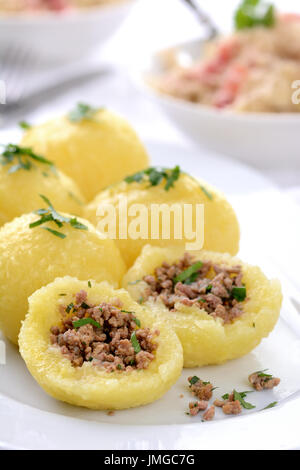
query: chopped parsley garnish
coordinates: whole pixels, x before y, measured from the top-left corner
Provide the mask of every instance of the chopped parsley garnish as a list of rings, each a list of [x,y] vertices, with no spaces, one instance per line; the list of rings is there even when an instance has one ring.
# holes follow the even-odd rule
[[[193,282],[197,279],[198,273],[198,271],[202,268],[203,264],[201,261],[198,261],[185,270],[180,273],[179,275],[174,278],[174,283],[183,282],[187,284],[189,284]]]
[[[208,198],[208,199],[213,200],[213,195],[202,185],[200,185],[200,187],[204,193]]]
[[[245,401],[244,399],[248,392],[242,392],[240,393],[235,390],[233,390],[234,400],[238,400],[242,406],[243,408],[247,409],[251,409],[255,408],[255,405],[252,405],[252,404]]]
[[[272,27],[275,23],[275,10],[274,5],[270,3],[263,0],[243,0],[239,6],[235,14],[234,20],[236,29],[239,30],[247,28],[251,28],[259,26],[268,27]]]
[[[125,178],[125,182],[130,183],[136,182],[139,183],[145,181],[149,181],[150,186],[157,186],[164,180],[165,184],[164,189],[167,191],[174,186],[175,181],[179,179],[181,171],[178,165],[173,168],[174,169],[155,167],[150,167],[142,171],[136,173]]]
[[[55,236],[57,236],[57,237],[62,239],[66,238],[66,235],[61,232],[59,232],[56,230],[52,229],[48,227],[41,227],[45,230],[46,230]]]
[[[135,322],[138,327],[141,327],[141,323],[139,319],[135,317],[132,320]],[[136,313],[132,311],[122,310],[120,311],[123,313],[133,314]]]
[[[90,318],[84,318],[73,322],[73,325],[75,329],[80,328],[80,327],[85,325],[90,324],[96,327],[101,329],[102,328],[100,324],[92,318],[88,317]]]
[[[122,370],[122,365],[120,364],[118,364],[117,367],[118,370]]]
[[[274,377],[273,376],[272,374],[268,374],[264,373],[269,369],[265,369],[261,371],[257,371],[253,374],[257,374],[258,377],[266,379],[265,380],[265,382],[270,380]]]
[[[88,281],[88,287],[91,288],[92,286],[91,281]]]
[[[234,286],[232,289],[232,295],[237,301],[241,302],[245,300],[247,294],[246,291],[246,287],[238,287]]]
[[[134,319],[133,317],[133,320],[139,328],[141,327],[141,323],[139,319],[135,317]]]
[[[141,304],[144,302],[144,298],[142,297],[141,296],[138,300],[138,303]]]
[[[86,310],[91,308],[89,305],[84,302],[82,302],[81,307],[82,308]]]
[[[78,103],[74,109],[68,114],[68,118],[71,122],[76,123],[80,122],[83,120],[88,119],[86,120],[92,119],[99,109],[91,107],[90,105],[83,103]]]
[[[27,130],[31,128],[32,127],[28,122],[24,121],[20,121],[19,123],[19,127],[24,130]]]
[[[211,292],[213,286],[211,285],[213,284],[209,284],[206,288],[206,293],[207,293]]]
[[[134,349],[134,351],[137,355],[141,350],[141,347],[138,340],[136,336],[136,334],[134,331],[131,336],[131,342]]]
[[[190,385],[193,385],[197,383],[200,379],[199,377],[195,376],[194,376],[189,379]]]
[[[269,409],[274,407],[279,403],[276,401],[271,403],[261,410],[261,411],[264,410]]]
[[[22,147],[18,145],[14,144],[8,144],[0,156],[0,164],[4,166],[14,163],[16,163],[9,168],[8,173],[10,174],[14,173],[20,170],[24,170],[29,171],[35,166],[33,162],[37,162],[50,166],[48,167],[55,171],[54,163],[49,160],[39,155],[35,154],[31,148]]]
[[[79,222],[78,222],[77,218],[73,217],[67,217],[63,216],[56,211],[50,201],[43,195],[39,195],[47,205],[47,209],[40,209],[34,212],[36,214],[40,216],[40,219],[37,220],[29,225],[29,228],[34,228],[44,224],[48,222],[53,222],[60,228],[62,228],[64,223],[70,224],[72,228],[83,230],[88,230],[88,227]],[[56,230],[54,230],[48,227],[41,227],[54,235],[60,238],[66,238],[65,234]]]
[[[71,303],[66,307],[66,312],[69,313],[70,313],[73,308],[74,308],[74,305],[75,304]]]

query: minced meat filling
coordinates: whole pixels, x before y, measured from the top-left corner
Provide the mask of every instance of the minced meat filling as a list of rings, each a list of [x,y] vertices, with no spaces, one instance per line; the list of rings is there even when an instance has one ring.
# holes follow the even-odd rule
[[[139,321],[133,313],[122,309],[122,302],[118,299],[114,299],[111,304],[103,302],[98,305],[93,305],[87,301],[87,292],[81,290],[75,297],[75,302],[65,306],[60,306],[60,311],[62,315],[62,322],[60,326],[53,326],[51,330],[50,341],[52,345],[59,347],[63,355],[69,359],[74,367],[81,367],[84,362],[91,362],[93,366],[104,368],[109,372],[118,371],[129,371],[135,369],[147,369],[154,357],[154,353],[157,348],[157,343],[152,340],[160,334],[158,330],[152,331],[148,328],[142,329]]]
[[[146,275],[143,279],[148,285],[145,294],[146,298],[160,299],[171,311],[175,311],[175,303],[179,302],[190,307],[194,305],[204,310],[213,317],[219,317],[223,319],[225,323],[230,323],[235,319],[241,316],[243,312],[241,303],[246,297],[246,289],[243,285],[242,280],[243,275],[241,266],[230,266],[213,264],[211,261],[195,262],[189,253],[185,253],[182,259],[172,265],[166,262],[155,269],[154,275]]]

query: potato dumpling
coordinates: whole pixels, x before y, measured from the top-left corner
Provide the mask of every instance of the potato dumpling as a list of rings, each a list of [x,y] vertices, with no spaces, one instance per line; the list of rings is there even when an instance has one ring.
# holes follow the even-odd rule
[[[239,280],[241,287],[235,288],[234,295],[246,292],[246,300],[236,303],[237,310],[229,309],[233,316],[221,318],[217,315],[223,315],[221,306],[218,310],[210,309],[215,314],[209,314],[205,309],[209,291],[209,302],[220,302],[212,293],[216,293],[208,280],[208,284],[203,291],[204,295],[194,295],[191,291],[191,298],[195,300],[185,299],[182,304],[177,297],[173,311],[168,308],[160,296],[156,301],[153,296],[148,297],[149,291],[149,284],[143,279],[148,275],[153,276],[156,268],[160,267],[165,262],[171,265],[183,258],[184,253],[183,249],[154,247],[147,245],[133,266],[124,277],[123,285],[135,299],[145,300],[145,305],[150,308],[160,317],[165,318],[175,330],[183,346],[184,354],[184,367],[191,367],[222,363],[228,360],[240,357],[248,353],[259,344],[261,340],[271,332],[279,317],[282,298],[280,282],[276,280],[268,280],[258,267],[245,264],[238,259],[227,254],[221,254],[207,251],[191,252],[194,262],[202,261],[203,270],[208,261],[213,265],[223,266],[230,270],[239,265],[242,275]],[[185,270],[185,274],[190,274],[189,279],[176,285],[178,278],[173,278],[175,293],[179,291],[185,292],[194,287],[192,275]],[[229,299],[223,298],[224,304],[229,306]],[[172,285],[169,292],[174,292]],[[212,277],[208,271],[207,278]],[[226,292],[219,295],[227,296]]]
[[[31,146],[36,151],[51,160],[77,183],[88,202],[102,189],[122,179],[129,174],[142,169],[148,166],[148,157],[145,149],[134,130],[125,119],[105,109],[95,110],[86,105],[78,105],[78,109],[66,116],[54,119],[48,122],[30,128],[23,137],[22,144],[26,146]]]
[[[85,211],[85,217],[97,226],[100,220],[97,214],[97,210],[100,205],[113,205],[116,209],[117,214],[116,223],[118,237],[119,229],[119,201],[127,200],[128,210],[136,204],[141,204],[149,210],[148,225],[150,234],[151,220],[151,204],[167,204],[169,208],[173,204],[180,205],[183,213],[183,204],[192,204],[192,214],[188,217],[195,222],[196,218],[196,204],[204,204],[204,243],[203,248],[214,251],[227,252],[233,255],[238,252],[240,235],[238,222],[234,210],[222,194],[206,182],[197,180],[182,171],[177,167],[173,169],[164,169],[167,173],[167,178],[162,178],[158,185],[156,177],[159,177],[159,169],[151,169],[146,170],[149,174],[139,180],[139,174],[134,175],[119,183],[101,192],[87,207]],[[171,217],[171,226],[170,239],[162,239],[162,218],[160,218],[160,233],[158,239],[131,239],[116,239],[117,244],[128,267],[132,265],[144,246],[148,244],[165,247],[169,245],[185,246],[188,241],[183,232],[183,239],[176,239]],[[168,188],[167,184],[173,181],[172,185]],[[128,217],[129,223],[132,218]],[[148,170],[152,171],[152,175]]]
[[[76,405],[96,409],[119,409],[135,407],[152,402],[164,394],[177,380],[182,370],[183,358],[181,345],[174,331],[162,320],[153,316],[149,309],[134,302],[125,289],[115,290],[106,282],[97,284],[93,281],[81,281],[70,277],[58,278],[52,283],[34,293],[29,299],[29,310],[20,332],[19,339],[20,352],[30,372],[44,390],[55,398]],[[73,294],[86,292],[88,296],[86,301],[98,306],[104,303],[115,305],[127,312],[133,314],[138,325],[133,324],[136,329],[143,328],[158,329],[160,333],[154,340],[157,345],[153,359],[146,369],[118,370],[111,371],[99,366],[98,362],[87,360],[80,366],[74,366],[68,357],[63,354],[59,346],[51,344],[50,338],[53,327],[61,323],[62,314],[60,306],[75,302]],[[100,331],[107,331],[107,321]],[[63,298],[60,294],[67,294]]]
[[[78,219],[78,223],[84,224],[89,230],[77,229],[69,223],[64,223],[62,228],[58,228],[54,222],[49,222],[31,229],[29,225],[39,219],[39,215],[31,214],[26,214],[4,225],[0,230],[0,296],[2,300],[2,306],[0,310],[0,327],[10,340],[16,343],[21,323],[28,309],[28,297],[39,288],[53,281],[56,277],[74,274],[80,279],[94,279],[98,281],[106,280],[118,287],[125,272],[125,266],[118,249],[112,240],[107,239],[90,224],[82,219]],[[54,233],[63,232],[64,240]],[[53,229],[53,233],[48,231]]]
[[[52,165],[35,160],[26,154],[31,149],[22,149],[20,146],[10,145],[6,147],[10,161],[6,161],[7,157],[0,156],[0,226],[9,221],[23,214],[28,213],[39,207],[40,201],[40,194],[46,195],[53,203],[55,207],[59,210],[76,215],[81,215],[83,206],[85,202],[77,185],[68,177]],[[17,169],[17,157],[21,156],[24,166]]]

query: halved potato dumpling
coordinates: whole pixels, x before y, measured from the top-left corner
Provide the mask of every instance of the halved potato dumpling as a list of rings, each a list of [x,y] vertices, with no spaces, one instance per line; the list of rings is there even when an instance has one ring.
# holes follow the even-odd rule
[[[262,339],[272,331],[279,317],[282,298],[280,282],[276,280],[268,280],[259,267],[249,265],[230,255],[205,251],[191,252],[195,261],[210,261],[214,264],[229,266],[241,265],[243,274],[243,282],[246,288],[247,296],[246,300],[242,302],[242,315],[229,323],[225,323],[222,319],[208,314],[205,310],[195,306],[186,306],[179,302],[175,303],[175,311],[170,311],[161,300],[155,301],[152,296],[144,304],[159,316],[166,319],[175,330],[182,344],[184,352],[184,367],[191,367],[222,363],[228,360],[240,357],[248,353],[258,345]],[[147,275],[153,275],[156,268],[162,265],[165,260],[170,265],[182,258],[184,251],[175,247],[165,248],[152,247],[148,245],[144,249],[132,268],[128,271],[123,280],[123,285],[130,293],[134,299],[145,299],[145,289],[150,286],[142,279]]]
[[[55,398],[76,405],[96,409],[119,409],[135,407],[152,402],[164,394],[177,380],[182,370],[183,358],[181,345],[175,333],[164,320],[153,315],[149,309],[136,303],[124,289],[114,290],[106,281],[99,284],[94,282],[82,281],[69,277],[57,279],[52,283],[34,293],[29,299],[29,310],[20,332],[19,339],[20,352],[30,372],[43,389]],[[109,372],[89,362],[84,362],[81,367],[74,367],[68,358],[64,356],[59,348],[50,344],[50,327],[60,324],[61,316],[59,306],[74,301],[74,294],[83,290],[87,291],[89,300],[96,305],[102,302],[115,304],[116,299],[121,300],[123,309],[134,313],[139,320],[141,328],[159,329],[160,334],[155,340],[158,346],[155,352],[155,357],[147,369]],[[62,297],[61,293],[68,294]]]
[[[61,170],[74,179],[89,202],[101,189],[121,180],[129,174],[147,167],[149,163],[147,152],[133,128],[124,118],[106,109],[99,109],[97,112],[93,110],[88,114],[72,121],[69,116],[58,117],[36,126],[32,126],[23,136],[22,145],[31,147],[37,152],[54,162]]]
[[[223,194],[204,181],[196,179],[181,171],[179,177],[167,191],[166,188],[166,181],[162,180],[159,184],[151,185],[147,178],[138,182],[129,182],[123,181],[101,192],[86,208],[85,217],[97,226],[99,219],[97,212],[99,206],[108,205],[114,207],[117,215],[116,224],[117,244],[128,267],[132,265],[144,246],[148,244],[165,247],[172,245],[182,246],[191,241],[186,238],[184,230],[181,239],[176,239],[175,232],[171,221],[170,239],[162,239],[162,218],[160,218],[159,225],[160,230],[158,239],[151,238],[140,239],[133,239],[129,236],[125,239],[118,238],[119,230],[119,202],[127,200],[128,212],[136,203],[148,209],[148,230],[150,235],[151,221],[151,208],[156,204],[166,204],[169,208],[174,204],[180,206],[183,212],[184,204],[191,204],[193,213],[188,217],[193,221],[193,230],[195,230],[196,210],[196,204],[204,204],[204,248],[220,252],[227,252],[234,255],[238,252],[240,234],[238,221],[235,212]],[[133,217],[128,216],[128,226]],[[173,171],[169,169],[169,175]]]
[[[73,180],[58,170],[53,171],[49,166],[45,168],[45,165],[35,162],[35,166],[28,170],[22,169],[10,174],[11,165],[0,166],[0,226],[12,220],[16,217],[34,210],[40,205],[40,194],[46,195],[58,210],[80,216],[82,213],[85,201],[79,189]]]
[[[36,214],[26,214],[4,225],[0,230],[0,295],[1,299],[0,320],[0,327],[10,340],[16,344],[21,323],[28,310],[28,297],[39,288],[53,281],[56,277],[73,274],[82,279],[92,278],[99,282],[105,280],[118,287],[125,273],[125,265],[118,249],[113,241],[108,239],[94,228],[89,222],[79,218],[77,221],[87,226],[88,230],[75,229],[71,224],[65,224],[60,230],[53,221],[34,228],[28,226],[40,218]],[[50,232],[47,229],[63,232],[65,236],[64,240]]]

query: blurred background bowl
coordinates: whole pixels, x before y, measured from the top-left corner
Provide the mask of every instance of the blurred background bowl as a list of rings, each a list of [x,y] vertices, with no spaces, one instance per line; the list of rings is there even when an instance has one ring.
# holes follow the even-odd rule
[[[46,12],[31,14],[27,13],[21,14],[0,14],[0,55],[3,55],[8,47],[22,47],[40,59],[49,62],[71,61],[83,58],[105,42],[114,34],[128,14],[135,0],[120,0],[120,2],[100,6],[61,12]]]
[[[177,128],[188,137],[202,147],[223,153],[228,155],[251,163],[262,168],[280,168],[288,162],[293,163],[299,162],[300,155],[299,146],[300,117],[298,113],[239,113],[188,102],[159,92],[151,85],[151,81],[162,73],[165,67],[164,60],[167,51],[160,51],[147,58],[136,67],[131,75],[135,84],[143,93],[156,102]],[[203,46],[203,42],[199,40],[193,40],[174,47],[175,53],[179,54],[183,61],[190,60],[196,53],[198,58]]]

